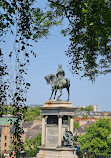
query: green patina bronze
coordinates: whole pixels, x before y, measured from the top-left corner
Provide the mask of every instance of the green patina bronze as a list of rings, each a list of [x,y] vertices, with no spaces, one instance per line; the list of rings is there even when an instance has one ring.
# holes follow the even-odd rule
[[[64,147],[73,147],[73,136],[72,132],[67,130],[66,128],[63,136],[62,145]]]
[[[3,116],[5,117],[0,117],[0,125],[6,125],[12,123],[12,126],[16,120],[16,118],[14,118],[10,116],[11,117],[7,116]],[[22,126],[22,121],[20,121],[20,125]]]
[[[59,63],[56,75],[52,74],[49,74],[44,77],[46,79],[47,83],[47,84],[51,84],[52,90],[52,92],[49,100],[51,100],[53,94],[55,91],[54,98],[55,99],[58,88],[60,92],[60,94],[57,98],[57,101],[60,101],[60,99],[59,99],[62,95],[62,89],[65,88],[66,88],[68,93],[68,97],[67,101],[69,101],[70,94],[69,90],[70,86],[70,80],[66,78],[67,79],[64,78],[65,74],[64,70],[62,69],[62,65],[60,64]]]
[[[60,64],[59,63],[56,75],[58,80],[64,79],[65,73],[63,69],[62,70],[62,65]]]

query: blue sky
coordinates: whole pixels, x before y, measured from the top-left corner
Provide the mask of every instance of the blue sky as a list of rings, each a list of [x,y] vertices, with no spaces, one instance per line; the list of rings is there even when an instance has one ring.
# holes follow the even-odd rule
[[[69,42],[68,37],[64,37],[60,34],[60,30],[62,26],[58,26],[60,27],[55,27],[50,31],[50,35],[46,38],[41,39],[38,43],[33,43],[33,48],[37,55],[37,58],[31,57],[28,73],[28,75],[26,78],[31,84],[31,86],[28,92],[27,97],[27,103],[28,105],[33,104],[42,104],[49,99],[51,92],[51,86],[47,84],[44,78],[44,76],[50,73],[56,74],[57,68],[58,68],[58,64],[61,63],[66,75],[65,77],[70,79],[71,83],[70,92],[70,101],[74,106],[89,105],[100,105],[100,110],[103,111],[111,111],[111,76],[110,74],[106,75],[102,75],[96,78],[96,80],[94,84],[86,78],[84,78],[80,80],[78,76],[74,75],[74,77],[69,70],[69,66],[68,61],[69,60],[65,54],[66,49],[67,50]],[[7,52],[13,48],[13,38],[12,38],[9,33],[6,38],[6,43],[2,44],[2,48],[3,52],[5,55],[6,63],[9,63],[9,58],[8,60]],[[67,92],[64,88],[63,92],[63,96],[60,99],[67,100]],[[14,65],[13,60],[12,62],[12,68]],[[41,3],[41,7],[42,5],[44,3]],[[56,94],[59,95],[59,93]]]
[[[60,29],[61,28],[55,28],[50,32],[50,36],[46,39],[42,39],[36,44],[34,49],[36,50],[37,54],[37,58],[35,59],[33,58],[30,64],[29,74],[28,78],[31,83],[31,85],[28,96],[28,103],[35,104],[44,104],[44,102],[48,99],[49,99],[51,92],[51,86],[47,84],[44,78],[45,75],[51,73],[56,74],[57,68],[58,68],[58,64],[61,63],[65,71],[66,77],[70,79],[71,83],[70,92],[70,101],[71,101],[73,105],[77,106],[84,105],[100,105],[100,110],[108,111],[109,109],[111,112],[111,75],[103,75],[96,78],[96,82],[94,84],[86,78],[84,78],[80,80],[78,76],[74,75],[74,77],[70,71],[69,72],[69,67],[68,60],[69,60],[65,54],[65,50],[67,50],[69,41],[68,38],[64,37],[59,33]],[[67,93],[65,89],[63,91],[63,95],[60,99],[66,100],[67,96]]]

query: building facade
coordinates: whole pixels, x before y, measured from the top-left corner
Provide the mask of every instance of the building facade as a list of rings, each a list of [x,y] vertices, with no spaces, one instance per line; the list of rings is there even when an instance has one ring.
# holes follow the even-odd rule
[[[12,132],[14,131],[14,127],[13,124],[16,119],[17,118],[14,118],[10,115],[6,115],[8,116],[4,116],[0,118],[0,150],[2,155],[5,151],[9,151],[11,146],[12,136]],[[12,122],[12,125],[9,123]],[[20,124],[22,125],[22,121]]]

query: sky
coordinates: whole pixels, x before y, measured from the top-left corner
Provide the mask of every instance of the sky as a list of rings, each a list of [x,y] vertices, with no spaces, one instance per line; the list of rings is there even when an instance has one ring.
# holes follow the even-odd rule
[[[38,42],[33,44],[33,48],[37,55],[37,58],[31,57],[28,73],[26,80],[31,83],[31,85],[27,95],[27,105],[33,104],[38,105],[42,105],[50,98],[51,92],[51,85],[47,85],[46,81],[44,78],[45,75],[52,73],[52,74],[56,74],[57,69],[59,64],[61,63],[63,68],[65,72],[65,77],[70,79],[71,84],[70,89],[70,102],[72,102],[72,105],[76,106],[87,105],[100,105],[100,111],[111,111],[111,74],[106,75],[102,75],[96,78],[96,79],[95,83],[91,84],[93,83],[87,79],[89,78],[84,78],[80,79],[80,76],[74,75],[69,71],[69,62],[68,64],[69,59],[68,58],[65,54],[65,52],[68,48],[69,42],[69,38],[67,37],[63,37],[60,32],[62,26],[58,26],[60,27],[55,27],[51,29],[50,34],[47,38],[43,38],[38,41]],[[8,51],[13,49],[13,43],[14,39],[9,33],[7,37],[6,36],[6,41],[1,47],[5,55],[6,63],[10,63],[7,53]],[[66,100],[67,100],[67,92],[64,88],[62,97],[59,99]],[[39,4],[42,6],[43,2]],[[14,63],[12,61],[12,68]],[[57,96],[60,95],[58,91]]]
[[[68,61],[69,61],[68,57],[65,54],[66,49],[67,51],[69,41],[68,38],[63,37],[59,32],[60,30],[59,28],[55,28],[50,32],[50,36],[46,40],[45,38],[40,40],[35,47],[35,48],[37,52],[37,58],[32,60],[30,64],[30,67],[28,79],[30,80],[31,84],[31,86],[28,95],[28,103],[31,104],[42,104],[49,99],[51,92],[51,85],[47,85],[46,80],[45,82],[44,76],[51,73],[55,75],[58,67],[58,64],[61,63],[63,68],[65,72],[65,77],[70,79],[71,84],[70,89],[70,101],[74,106],[89,105],[100,105],[100,110],[103,111],[111,111],[111,75],[104,75],[97,77],[95,82],[94,84],[86,78],[80,79],[80,76],[72,75],[72,74],[69,70],[69,65]],[[65,88],[63,91],[63,95],[60,99],[67,100],[67,92]],[[58,97],[59,93],[57,93]]]

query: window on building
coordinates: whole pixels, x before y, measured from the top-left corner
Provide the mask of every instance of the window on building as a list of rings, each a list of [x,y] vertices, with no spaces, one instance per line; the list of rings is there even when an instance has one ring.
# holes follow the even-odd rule
[[[5,144],[5,148],[7,146],[6,142]]]
[[[5,136],[5,140],[7,140],[7,136]]]

